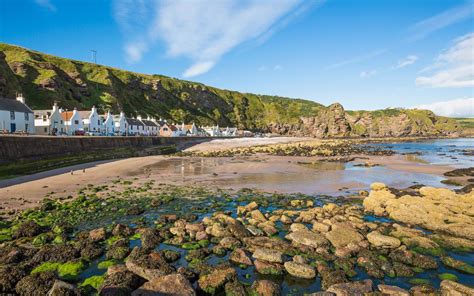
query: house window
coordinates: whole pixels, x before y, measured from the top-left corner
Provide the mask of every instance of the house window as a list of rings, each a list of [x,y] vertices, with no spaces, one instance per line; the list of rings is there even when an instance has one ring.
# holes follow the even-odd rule
[[[164,131],[168,131],[168,128],[163,128]]]
[[[44,131],[46,134],[47,130],[47,127],[44,127]]]
[[[60,124],[63,124],[63,120],[59,121],[62,123]]]
[[[11,120],[15,120],[15,112],[14,111],[10,111],[10,118]]]
[[[80,123],[78,122],[80,121],[76,120],[73,122],[77,125]]]
[[[42,119],[44,123],[45,122],[47,121],[47,117],[45,116],[44,115]]]
[[[100,125],[100,120],[98,120],[98,125]]]
[[[29,113],[27,112],[23,113],[25,114],[25,120],[27,120],[28,122],[29,118]]]

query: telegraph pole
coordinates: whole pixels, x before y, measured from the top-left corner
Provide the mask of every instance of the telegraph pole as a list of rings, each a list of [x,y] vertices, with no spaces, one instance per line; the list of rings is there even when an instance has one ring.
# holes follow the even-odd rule
[[[97,51],[93,49],[90,50],[92,55],[91,55],[93,63],[97,64]]]

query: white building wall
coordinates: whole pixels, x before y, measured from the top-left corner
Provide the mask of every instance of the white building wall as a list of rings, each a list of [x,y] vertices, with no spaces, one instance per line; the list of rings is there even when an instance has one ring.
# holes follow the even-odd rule
[[[21,131],[26,132],[32,134],[36,133],[35,129],[34,120],[34,114],[32,113],[18,112],[14,112],[14,119],[11,119],[11,115],[10,111],[0,110],[0,130],[4,130],[8,132]],[[15,129],[16,130],[12,131],[12,124],[15,124]],[[27,117],[24,115],[27,114]]]

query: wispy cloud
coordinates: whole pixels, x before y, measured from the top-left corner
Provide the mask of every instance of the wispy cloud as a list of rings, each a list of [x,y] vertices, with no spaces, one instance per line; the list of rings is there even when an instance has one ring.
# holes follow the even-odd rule
[[[56,7],[52,4],[50,0],[35,0],[36,3],[42,7],[43,7],[51,11],[56,11]]]
[[[417,77],[415,81],[417,85],[423,86],[451,88],[474,87],[474,33],[470,33],[455,40],[454,45],[436,58],[434,64],[425,69],[422,73],[432,73],[425,76]]]
[[[360,72],[360,75],[359,73],[360,78],[365,79],[363,78],[368,78],[376,75],[377,74],[377,70],[367,70],[369,71],[364,71]]]
[[[128,39],[124,49],[130,62],[135,62],[141,60],[143,54],[152,49],[158,40],[164,41],[168,57],[184,57],[190,60],[191,64],[183,73],[183,77],[190,77],[202,74],[208,71],[218,63],[222,56],[240,44],[261,38],[281,28],[283,20],[292,19],[291,15],[303,7],[303,0],[250,0],[246,1],[230,0],[217,1],[209,0],[198,0],[191,3],[185,0],[160,0],[155,2],[140,0],[115,0],[115,18],[122,28],[133,38]]]
[[[418,109],[432,110],[435,114],[443,116],[452,117],[474,117],[474,98],[468,98],[466,99],[459,99],[447,101],[437,102],[431,104],[427,104],[414,107]]]
[[[361,55],[357,56],[338,62],[328,66],[326,69],[334,69],[342,67],[351,64],[357,63],[368,60],[372,58],[376,57],[385,53],[389,50],[386,49],[380,49]]]
[[[410,55],[398,61],[398,64],[392,68],[397,69],[403,68],[405,67],[413,64],[418,60],[418,56],[414,55]]]
[[[410,41],[415,41],[423,38],[429,35],[434,32],[459,22],[467,19],[473,16],[474,12],[474,1],[470,0],[464,4],[445,11],[439,14],[433,16],[429,18],[423,20],[417,23],[410,28],[410,37],[407,39]]]

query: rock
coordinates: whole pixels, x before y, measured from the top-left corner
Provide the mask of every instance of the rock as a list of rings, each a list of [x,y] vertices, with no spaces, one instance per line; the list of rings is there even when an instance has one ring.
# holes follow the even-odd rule
[[[410,295],[417,296],[428,296],[437,295],[437,293],[436,289],[427,284],[423,284],[421,285],[413,286],[410,290]]]
[[[44,229],[39,225],[35,222],[31,220],[24,222],[19,225],[15,233],[14,237],[18,238],[25,237],[34,237],[38,235],[44,231]]]
[[[285,262],[284,266],[287,272],[291,275],[295,277],[307,279],[311,279],[315,277],[316,273],[314,267],[311,266],[307,264],[298,263],[293,261],[287,261],[289,262]]]
[[[300,223],[292,223],[290,227],[290,231],[294,232],[299,231],[307,231],[308,229],[304,224]]]
[[[326,291],[334,293],[338,296],[344,296],[365,295],[363,294],[372,292],[372,281],[370,280],[365,280],[361,281],[351,282],[345,283],[337,284],[330,286]]]
[[[441,259],[444,265],[463,272],[466,273],[470,274],[474,274],[474,266],[470,265],[469,263],[458,260],[449,256],[443,256]]]
[[[258,204],[254,201],[253,201],[245,206],[239,206],[237,209],[237,213],[238,215],[242,215],[246,213],[254,210],[258,208]]]
[[[164,276],[175,272],[175,268],[168,264],[164,258],[158,253],[154,252],[144,256],[142,256],[136,259],[129,258],[125,264],[127,269],[145,279],[150,281],[156,278]]]
[[[122,224],[117,224],[114,228],[112,232],[113,236],[117,236],[126,237],[131,235],[135,232],[129,226]]]
[[[375,247],[380,248],[386,248],[391,249],[399,247],[401,243],[399,239],[389,236],[384,235],[377,231],[374,231],[367,234],[367,238],[370,243]]]
[[[226,283],[235,280],[237,275],[236,271],[232,268],[228,267],[222,268],[217,268],[213,270],[210,274],[201,275],[198,281],[199,287],[204,291],[209,294],[214,294],[223,288]]]
[[[280,286],[274,282],[269,280],[256,280],[252,285],[252,290],[259,296],[277,296],[281,295],[280,290]]]
[[[236,281],[232,282],[229,282],[225,284],[225,295],[238,296],[247,296],[247,293],[244,287],[240,282]]]
[[[329,245],[328,241],[325,237],[320,234],[315,233],[308,230],[300,230],[292,232],[291,233],[285,236],[285,238],[293,242],[293,244],[306,246],[314,248],[325,247]]]
[[[395,286],[386,285],[382,284],[379,284],[378,287],[379,291],[383,293],[383,295],[392,296],[410,296],[410,293],[407,291],[399,287]]]
[[[364,198],[363,205],[365,209],[370,212],[374,212],[377,215],[386,215],[385,207],[389,201],[396,199],[396,196],[390,192],[387,188],[381,188],[383,189],[372,190],[368,196],[368,197]]]
[[[46,245],[41,248],[33,257],[31,261],[34,264],[39,264],[46,261],[51,262],[55,262],[64,263],[72,260],[80,256],[80,252],[75,248],[72,245],[66,244],[62,245]]]
[[[257,260],[254,261],[255,267],[255,269],[258,273],[268,275],[282,275],[284,269],[282,265],[277,263],[270,263],[265,261],[261,261],[257,259]]]
[[[247,254],[245,250],[240,248],[236,248],[230,255],[229,260],[231,260],[233,262],[238,264],[253,265],[253,263],[251,259]]]
[[[334,247],[338,248],[345,247],[351,243],[356,244],[364,240],[364,237],[356,230],[347,223],[336,223],[332,225],[331,230],[325,236],[331,243]]]
[[[177,273],[178,274],[172,274],[159,277],[147,282],[140,287],[132,293],[132,296],[148,296],[159,295],[188,296],[192,296],[196,295],[192,285],[186,277],[181,274]]]
[[[129,295],[143,284],[144,284],[145,280],[137,275],[129,271],[121,271],[110,274],[107,274],[105,278],[103,283],[100,288],[99,295],[104,296]]]
[[[106,237],[106,232],[104,228],[102,228],[104,227],[92,230],[89,232],[89,236],[90,240],[94,242],[98,242],[104,240]]]
[[[261,211],[257,209],[258,210],[252,210],[254,211],[250,212],[251,217],[257,221],[261,222],[265,222],[268,220],[265,217],[261,212]]]
[[[259,248],[254,251],[253,256],[256,259],[274,263],[283,263],[283,256],[282,252],[275,250],[263,248]]]
[[[387,186],[383,183],[375,182],[370,185],[370,189],[374,191],[378,191],[382,190],[387,189]]]
[[[127,257],[130,252],[130,248],[128,246],[126,247],[118,245],[112,245],[109,250],[107,250],[106,254],[106,258],[108,259],[112,259],[121,260]]]
[[[4,293],[7,294],[13,294],[15,291],[15,286],[23,277],[27,276],[27,268],[17,265],[10,264],[12,265],[6,265],[0,266],[0,294]]]
[[[45,295],[49,292],[53,285],[55,280],[55,273],[50,271],[42,272],[36,273],[23,277],[16,285],[15,290],[20,296],[41,295]]]
[[[472,288],[450,280],[443,280],[440,285],[440,289],[441,293],[442,296],[474,296],[474,288]]]
[[[320,233],[325,233],[331,230],[331,226],[324,223],[319,222],[315,222],[314,224],[313,222],[313,228],[312,226],[313,231],[322,232]]]
[[[47,296],[80,296],[81,294],[79,290],[73,285],[59,280],[55,280],[53,285],[52,287],[48,292]]]
[[[237,239],[233,237],[225,237],[220,240],[219,245],[227,249],[234,249],[241,246],[241,242]]]
[[[297,263],[306,264],[307,262],[307,261],[303,256],[299,255],[295,255],[293,258],[293,261]]]
[[[128,271],[126,266],[123,264],[117,264],[115,265],[109,266],[107,269],[107,275],[111,275],[115,273]]]
[[[162,240],[157,230],[152,228],[146,228],[141,232],[141,236],[140,238],[142,247],[146,249],[154,249]]]
[[[284,224],[291,224],[293,222],[292,219],[285,215],[283,215],[280,217],[280,221]]]
[[[263,237],[251,237],[247,238],[243,238],[243,242],[248,246],[250,251],[253,251],[258,248],[265,248],[275,250],[282,252],[284,252],[288,251],[291,247],[291,245],[287,242],[283,240],[277,238]]]

